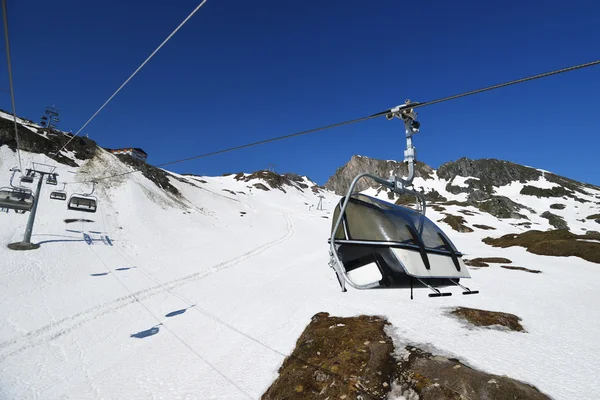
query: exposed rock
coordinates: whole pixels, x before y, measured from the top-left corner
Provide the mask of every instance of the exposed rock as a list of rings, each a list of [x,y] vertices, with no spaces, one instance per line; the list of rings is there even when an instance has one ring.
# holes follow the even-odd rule
[[[541,255],[558,256],[575,256],[594,263],[600,263],[600,243],[587,241],[587,239],[595,239],[600,240],[600,235],[594,234],[576,235],[565,229],[561,230],[543,231],[532,230],[519,234],[508,234],[498,238],[484,238],[483,242],[492,246],[504,248],[515,246],[521,246],[526,248],[528,252]]]
[[[497,325],[503,326],[511,330],[522,332],[524,330],[520,323],[521,318],[513,314],[477,309],[463,307],[459,307],[451,312],[451,314],[467,321],[474,325],[487,327]]]
[[[567,229],[569,228],[567,223],[566,222],[563,217],[559,216],[548,211],[546,211],[540,215],[543,218],[548,219],[548,220],[550,224],[551,225],[557,229]]]
[[[585,218],[587,219],[593,219],[595,220],[600,218],[600,214],[592,214],[594,215],[590,215]]]
[[[532,385],[504,376],[494,375],[473,369],[457,360],[429,353],[415,347],[409,346],[405,349],[408,353],[400,363],[397,383],[398,387],[393,392],[394,398],[429,400],[512,400],[516,399],[525,400],[546,400],[551,399]]]
[[[465,233],[472,232],[474,230],[465,225],[465,220],[462,216],[458,216],[446,213],[442,213],[447,216],[437,222],[442,221],[446,223],[451,226],[451,228],[459,232]]]
[[[298,190],[307,189],[308,185],[302,182],[303,178],[296,174],[288,173],[281,175],[275,172],[268,170],[260,170],[246,176],[245,174],[241,172],[235,175],[234,179],[238,181],[247,182],[257,179],[263,180],[265,182],[273,189],[278,189],[286,193],[287,193],[284,187],[291,187]]]
[[[551,210],[552,209],[556,209],[561,210],[566,208],[566,205],[558,203],[557,203],[550,205]]]
[[[29,152],[47,155],[49,157],[53,157],[56,152],[71,139],[72,136],[60,131],[56,131],[47,138],[31,131],[22,125],[17,123],[20,149]],[[84,160],[91,159],[95,155],[97,147],[96,143],[88,138],[78,136],[72,139],[64,150],[73,152],[75,157],[80,160]],[[0,117],[0,146],[6,145],[13,150],[17,149],[14,130],[14,122]],[[75,161],[60,154],[54,158],[58,162],[73,167],[79,166]]]
[[[513,262],[509,259],[501,257],[479,257],[471,260],[465,259],[463,259],[466,265],[476,267],[487,267],[490,265],[487,263],[511,263]]]
[[[447,198],[443,196],[438,192],[435,189],[431,189],[430,191],[424,194],[426,201],[431,202],[436,202],[447,201]]]
[[[468,194],[467,200],[470,202],[477,202],[486,200],[492,197],[490,194],[482,190],[477,189],[472,192]]]
[[[454,200],[450,200],[450,201],[441,202],[440,204],[444,205],[449,206],[453,205],[466,207],[471,205],[470,203],[466,202],[458,201]]]
[[[489,226],[481,224],[473,224],[474,227],[485,230],[496,230],[496,228]]]
[[[516,270],[523,271],[531,273],[540,273],[543,271],[538,270],[534,270],[522,267],[516,266],[501,266],[501,268],[512,270]]]
[[[465,182],[471,185],[478,185],[478,189],[484,189],[491,194],[491,186],[504,186],[516,181],[524,183],[528,181],[539,179],[542,173],[536,169],[505,161],[493,159],[486,159],[472,160],[464,157],[454,162],[443,163],[437,171],[437,175],[441,178],[449,181],[458,176],[479,178],[476,180],[469,180]]]
[[[588,230],[586,233],[586,235],[592,235],[600,237],[600,232],[598,231],[592,230]]]
[[[390,171],[394,175],[406,177],[408,174],[408,166],[403,162],[399,162],[388,160],[382,160],[354,155],[347,164],[337,169],[334,173],[323,186],[339,195],[345,195],[353,179],[361,173],[367,172],[388,179],[390,176]],[[417,162],[415,168],[415,176],[427,179],[432,179],[433,169],[427,165],[421,162]],[[368,188],[378,188],[379,184],[369,179],[365,178],[358,182],[356,186],[356,191],[362,191]]]
[[[145,177],[155,183],[156,186],[173,194],[179,197],[180,193],[178,189],[170,183],[169,176],[173,177],[173,175],[169,174],[163,170],[150,165],[140,160],[138,160],[128,155],[120,154],[116,155],[122,162],[131,166],[136,170],[140,170]]]
[[[539,198],[560,197],[564,197],[572,194],[573,192],[564,188],[559,186],[551,188],[552,189],[541,188],[534,186],[526,185],[521,189],[520,194],[532,196],[535,196]]]
[[[421,400],[479,399],[498,400],[518,399],[533,400],[548,398],[532,386],[505,376],[492,375],[470,368],[458,360],[431,354],[412,346],[402,349],[407,354],[397,361],[392,355],[394,351],[393,342],[385,331],[389,324],[384,318],[367,316],[345,318],[333,317],[326,313],[319,313],[314,316],[297,341],[293,353],[283,361],[278,377],[262,396],[262,400],[273,399],[291,400],[296,399],[354,399],[388,399],[394,382],[394,392],[390,395],[398,397],[403,393],[409,392]]]
[[[393,343],[384,330],[388,322],[384,318],[371,316],[362,316],[347,318],[332,317],[323,312],[313,316],[309,324],[296,342],[296,346],[291,355],[286,358],[279,370],[279,376],[263,395],[261,399],[338,399],[342,398],[356,399],[358,394],[370,399],[384,399],[389,391],[397,363],[392,355]]]
[[[528,208],[520,204],[513,201],[507,197],[503,196],[496,196],[484,202],[479,204],[479,209],[488,213],[498,218],[529,219],[522,214],[518,213],[521,209],[528,209]]]
[[[269,191],[270,189],[263,184],[261,183],[255,183],[253,186],[257,188],[265,191]]]

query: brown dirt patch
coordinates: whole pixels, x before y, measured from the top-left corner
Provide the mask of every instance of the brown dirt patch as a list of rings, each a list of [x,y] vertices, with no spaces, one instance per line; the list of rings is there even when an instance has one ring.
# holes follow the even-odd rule
[[[406,347],[409,356],[403,358],[399,365],[398,386],[393,392],[394,398],[401,398],[427,400],[477,400],[481,399],[494,400],[549,400],[550,398],[531,385],[503,376],[493,375],[470,368],[458,360],[428,353],[416,347]]]
[[[474,227],[485,230],[496,230],[496,228],[490,226],[479,224],[473,224]]]
[[[279,370],[279,376],[262,397],[262,399],[341,399],[356,399],[360,396],[367,399],[384,399],[389,391],[395,369],[396,362],[392,355],[394,346],[392,341],[384,331],[384,327],[389,324],[383,317],[363,316],[348,318],[332,317],[323,312],[315,315],[298,340],[292,355],[286,358]]]
[[[474,267],[487,267],[490,265],[487,263],[511,263],[513,262],[509,259],[501,257],[489,257],[481,258],[483,257],[479,257],[471,260],[463,259],[466,265]]]
[[[581,241],[576,239],[596,239],[600,240],[600,235],[576,235],[563,228],[563,230],[542,231],[532,230],[519,234],[508,234],[498,238],[484,238],[483,242],[492,246],[504,248],[515,246],[521,246],[526,248],[528,252],[539,255],[558,256],[573,256],[581,258],[588,261],[600,264],[600,243]]]
[[[450,313],[469,322],[474,325],[488,327],[486,326],[500,325],[514,331],[522,332],[525,329],[520,325],[521,318],[513,314],[477,309],[462,307],[458,307]]]
[[[458,216],[446,213],[443,214],[447,216],[437,222],[443,221],[447,223],[453,229],[459,232],[467,233],[469,232],[473,232],[473,229],[465,225],[466,221],[462,216]]]
[[[434,204],[430,205],[427,206],[432,209],[434,209],[432,210],[439,212],[447,210],[444,207]]]
[[[523,271],[531,273],[540,273],[543,271],[538,270],[534,270],[522,267],[516,266],[501,266],[501,268],[512,270],[516,270]]]

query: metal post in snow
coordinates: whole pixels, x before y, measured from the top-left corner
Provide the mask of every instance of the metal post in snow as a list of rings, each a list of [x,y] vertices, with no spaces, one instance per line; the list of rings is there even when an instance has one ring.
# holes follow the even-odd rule
[[[40,245],[31,243],[31,238],[33,227],[35,220],[37,208],[40,197],[41,187],[44,179],[44,175],[42,172],[37,185],[36,194],[35,192],[34,201],[28,220],[25,232],[23,241],[9,244],[8,247],[13,250],[27,250],[36,249],[40,247]]]

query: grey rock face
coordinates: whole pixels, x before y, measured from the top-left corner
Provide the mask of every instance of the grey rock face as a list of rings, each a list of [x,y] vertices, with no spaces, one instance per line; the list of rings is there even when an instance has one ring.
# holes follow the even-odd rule
[[[537,180],[543,173],[535,169],[506,161],[491,159],[486,159],[472,160],[465,157],[453,162],[449,162],[441,165],[437,172],[438,176],[443,179],[448,180],[454,179],[457,175],[466,177],[469,176],[477,178],[479,182],[478,185],[502,186],[516,181],[524,183],[533,180]],[[474,180],[473,184],[478,181]]]
[[[486,201],[478,204],[479,209],[488,213],[500,219],[504,218],[525,219],[529,219],[524,215],[517,212],[522,209],[529,209],[521,204],[515,202],[508,198],[503,196],[496,196]]]
[[[19,149],[34,153],[44,154],[50,157],[71,139],[61,132],[51,135],[46,138],[35,133],[20,124],[17,124],[17,130],[19,137]],[[82,160],[91,159],[95,154],[97,146],[95,142],[87,138],[78,136],[67,144],[66,150],[74,152],[76,158]],[[0,117],[0,146],[6,145],[13,150],[17,149],[17,142],[15,138],[14,122]],[[59,154],[56,158],[57,162],[68,165],[75,168],[79,165],[72,160]]]
[[[557,229],[567,229],[569,228],[567,223],[566,222],[563,217],[559,216],[548,211],[546,211],[540,215],[542,217],[548,219],[549,223]]]
[[[408,166],[403,162],[390,161],[374,159],[355,155],[351,159],[347,164],[339,168],[329,179],[323,186],[339,195],[345,195],[352,181],[358,174],[367,172],[387,179],[392,175],[396,175],[404,177],[408,175]],[[427,179],[432,179],[433,169],[429,166],[420,162],[416,162],[415,176]],[[357,183],[356,190],[361,191],[371,188],[377,188],[380,186],[375,182],[366,178]]]

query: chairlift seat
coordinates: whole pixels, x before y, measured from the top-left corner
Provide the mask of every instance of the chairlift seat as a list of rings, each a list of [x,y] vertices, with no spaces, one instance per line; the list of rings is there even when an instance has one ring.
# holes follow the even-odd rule
[[[17,190],[10,188],[0,188],[0,207],[8,209],[12,209],[16,211],[23,211],[21,212],[29,211],[32,209],[34,201],[34,197],[31,191],[25,190]]]
[[[60,200],[64,200],[63,201],[67,199],[67,195],[66,192],[62,191],[54,191],[50,193],[50,199]]]
[[[46,180],[46,184],[53,185],[57,185],[57,179],[55,174],[49,174]]]
[[[94,196],[72,195],[68,202],[68,209],[86,212],[90,212],[92,213],[96,212],[97,206],[97,198]]]
[[[424,283],[435,287],[452,286],[462,278],[471,278],[460,254],[450,240],[437,225],[421,213],[406,207],[395,205],[379,199],[358,193],[351,195],[340,225],[334,237],[334,243],[341,262],[349,278],[359,285],[368,285],[372,288],[401,288],[424,287]],[[334,212],[332,230],[339,215],[344,199],[343,197]]]

